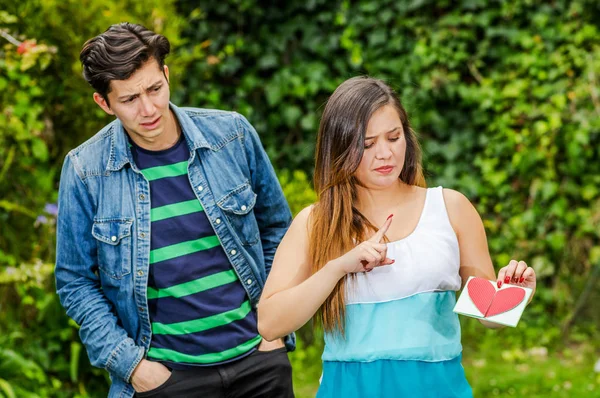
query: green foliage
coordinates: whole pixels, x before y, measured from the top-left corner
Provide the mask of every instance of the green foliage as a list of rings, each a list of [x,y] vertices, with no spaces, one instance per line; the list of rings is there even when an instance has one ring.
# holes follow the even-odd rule
[[[442,185],[466,193],[483,216],[495,265],[500,268],[512,258],[524,259],[534,266],[540,279],[536,296],[518,328],[491,332],[472,320],[462,319],[466,371],[478,395],[584,396],[597,393],[599,381],[588,372],[599,334],[600,314],[590,305],[600,299],[599,289],[592,287],[588,303],[578,315],[572,312],[594,266],[600,267],[600,41],[600,6],[593,0],[440,1],[426,0],[335,1],[315,0],[271,3],[248,0],[202,3],[186,0],[115,1],[31,0],[0,2],[0,396],[105,396],[108,382],[105,372],[91,367],[72,323],[66,317],[54,293],[52,263],[54,259],[54,207],[60,166],[67,151],[84,141],[110,120],[92,101],[91,90],[81,76],[78,54],[84,41],[120,21],[140,22],[170,38],[174,50],[168,61],[175,104],[237,110],[253,122],[277,170],[285,194],[294,214],[317,199],[310,182],[316,133],[323,104],[337,85],[351,76],[366,74],[386,79],[400,94],[423,145],[429,186]],[[291,357],[298,396],[312,396],[320,371],[321,335],[306,325],[299,333],[299,348]],[[576,315],[569,340],[578,349],[565,348],[560,323]],[[547,359],[535,359],[526,347],[546,347]],[[567,371],[551,377],[549,371],[560,366]]]
[[[51,203],[56,202],[58,175],[65,153],[96,132],[110,119],[93,102],[90,88],[82,77],[78,55],[84,41],[102,32],[111,24],[125,21],[138,22],[168,36],[176,49],[184,43],[179,34],[185,18],[177,15],[170,0],[89,2],[44,0],[10,1],[0,0],[0,267],[0,397],[61,397],[106,395],[108,380],[105,372],[91,367],[77,335],[76,325],[69,321],[54,292],[53,271],[56,209]],[[182,67],[197,54],[190,53],[175,57],[170,65],[172,75],[180,75]]]
[[[291,172],[288,170],[283,170],[278,173],[279,181],[282,187],[285,196],[292,212],[294,216],[300,212],[304,208],[311,204],[316,202],[317,196],[312,187],[312,185],[305,173],[299,170]]]
[[[464,192],[476,205],[483,218],[489,237],[489,245],[496,267],[505,266],[511,258],[526,259],[538,272],[541,287],[552,289],[535,299],[546,312],[564,316],[583,289],[584,275],[589,275],[600,247],[600,98],[597,90],[600,67],[600,37],[597,24],[600,10],[595,2],[585,0],[545,2],[533,1],[489,2],[476,0],[459,2],[407,1],[328,2],[323,0],[266,4],[253,0],[204,4],[200,10],[194,1],[180,1],[177,6],[191,18],[184,32],[190,43],[201,43],[206,57],[190,66],[180,98],[190,105],[238,110],[249,118],[259,132],[270,156],[278,169],[303,169],[309,176],[313,163],[315,136],[322,106],[333,89],[348,77],[364,73],[385,79],[400,93],[424,147],[429,186],[441,185]],[[588,315],[597,323],[600,316],[589,311]]]

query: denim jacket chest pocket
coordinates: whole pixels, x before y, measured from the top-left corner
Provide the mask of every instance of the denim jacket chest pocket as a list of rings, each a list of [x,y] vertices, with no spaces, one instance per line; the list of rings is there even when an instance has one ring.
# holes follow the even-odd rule
[[[132,219],[95,219],[92,228],[92,234],[98,241],[98,261],[100,270],[111,278],[118,280],[131,273],[131,251],[132,241],[131,232],[133,221]]]
[[[233,189],[233,190],[217,201],[217,205],[224,213],[243,245],[253,245],[257,243],[260,237],[258,225],[253,211],[256,201],[257,195],[252,191],[251,187],[247,182]]]

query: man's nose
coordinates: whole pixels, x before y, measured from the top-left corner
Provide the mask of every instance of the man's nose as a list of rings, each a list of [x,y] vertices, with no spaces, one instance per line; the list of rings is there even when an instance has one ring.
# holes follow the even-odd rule
[[[150,116],[154,114],[155,107],[153,103],[148,96],[144,95],[140,95],[140,111],[143,117],[144,116]]]

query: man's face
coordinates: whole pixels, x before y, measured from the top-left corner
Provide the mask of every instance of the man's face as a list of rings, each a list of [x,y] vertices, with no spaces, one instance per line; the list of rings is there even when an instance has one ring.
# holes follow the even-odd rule
[[[172,114],[169,109],[170,92],[168,82],[169,71],[165,64],[163,73],[155,59],[151,58],[127,80],[113,80],[110,84],[111,90],[108,94],[108,104],[100,94],[94,92],[94,99],[103,110],[109,114],[114,115],[119,119],[134,142],[145,149],[159,150],[172,144],[177,135],[176,125]]]

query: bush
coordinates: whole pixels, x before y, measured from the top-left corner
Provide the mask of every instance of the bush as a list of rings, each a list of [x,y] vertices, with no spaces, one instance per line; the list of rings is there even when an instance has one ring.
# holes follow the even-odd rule
[[[205,58],[189,66],[181,99],[191,105],[239,110],[255,125],[276,168],[312,170],[315,138],[322,106],[337,84],[354,75],[367,74],[387,80],[400,93],[424,147],[428,185],[441,185],[464,192],[475,204],[483,217],[494,262],[499,269],[512,258],[524,259],[535,268],[540,278],[539,311],[554,314],[563,320],[574,305],[593,266],[600,266],[600,97],[597,89],[600,67],[600,37],[597,22],[600,17],[599,3],[585,0],[544,2],[525,0],[507,2],[467,1],[395,1],[331,2],[320,0],[267,4],[253,0],[204,4],[200,10],[193,1],[180,1],[177,6],[191,18],[183,33],[191,43],[203,43]],[[598,324],[600,317],[588,304],[585,316]]]
[[[102,1],[85,2],[46,0],[0,1],[0,286],[0,396],[83,396],[106,393],[106,373],[92,368],[84,355],[74,325],[68,321],[54,294],[52,266],[54,259],[54,219],[58,171],[66,152],[92,135],[110,120],[92,101],[90,89],[82,77],[77,55],[84,41],[119,21],[139,22],[168,36],[175,51],[168,60],[175,104],[237,110],[253,122],[274,164],[294,214],[316,199],[310,185],[317,126],[324,102],[339,82],[362,73],[386,79],[400,94],[423,143],[429,186],[442,185],[464,192],[476,205],[484,220],[495,265],[500,268],[511,258],[526,259],[541,277],[538,291],[519,328],[501,333],[483,331],[475,322],[463,321],[466,352],[492,352],[494,346],[539,344],[561,347],[561,329],[555,320],[574,322],[571,342],[597,341],[600,314],[591,307],[600,298],[591,269],[600,265],[600,97],[597,90],[600,67],[599,4],[591,0],[489,2],[482,0],[449,1],[373,0],[360,2],[315,0],[274,3],[245,0],[197,3],[188,0]],[[301,349],[291,358],[295,365],[308,368],[304,381],[318,373],[319,334],[306,327],[299,333]],[[588,301],[577,299],[584,290]]]
[[[92,394],[106,395],[108,381],[105,372],[91,367],[79,340],[76,325],[68,320],[54,292],[53,269],[55,238],[55,223],[58,174],[65,154],[99,130],[109,119],[93,102],[91,89],[83,79],[78,58],[79,51],[85,40],[104,31],[111,24],[128,20],[142,23],[168,36],[176,49],[182,43],[179,32],[184,20],[175,13],[170,0],[153,0],[142,3],[131,1],[91,1],[83,5],[77,1],[47,1],[29,0],[14,2],[0,1],[0,126],[0,258],[0,396],[19,397],[35,396],[50,397],[85,396]],[[195,55],[191,53],[184,56],[176,56],[170,67],[174,76],[180,74],[184,63]]]

